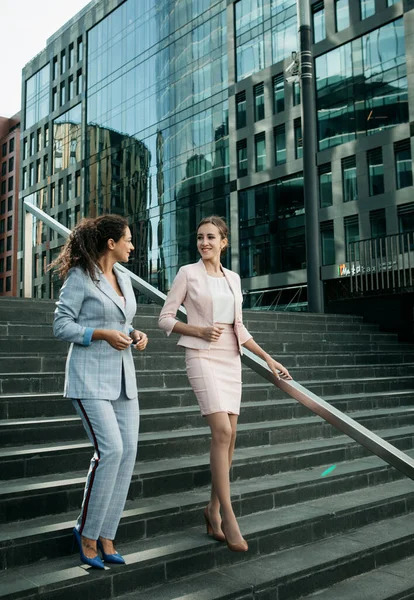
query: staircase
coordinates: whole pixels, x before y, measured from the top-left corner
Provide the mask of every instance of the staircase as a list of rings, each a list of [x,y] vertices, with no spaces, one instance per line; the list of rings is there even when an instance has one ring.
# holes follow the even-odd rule
[[[53,301],[3,298],[0,307],[0,600],[97,600],[109,598],[152,600],[284,600],[302,598],[324,600],[385,600],[414,598],[414,483],[250,371],[244,370],[242,411],[232,472],[234,507],[251,550],[245,555],[232,553],[206,536],[201,512],[208,500],[209,434],[186,378],[183,352],[157,328],[157,307],[139,307],[134,325],[148,333],[150,340],[146,352],[135,354],[142,417],[138,459],[116,543],[127,561],[127,566],[114,566],[100,573],[80,566],[79,555],[72,552],[72,529],[79,509],[91,448],[70,402],[62,396],[67,345],[52,338]],[[392,334],[383,334],[357,317],[253,312],[245,312],[245,323],[257,341],[287,366],[295,379],[414,458],[414,345],[400,344]],[[336,468],[323,477],[322,473],[335,464]]]

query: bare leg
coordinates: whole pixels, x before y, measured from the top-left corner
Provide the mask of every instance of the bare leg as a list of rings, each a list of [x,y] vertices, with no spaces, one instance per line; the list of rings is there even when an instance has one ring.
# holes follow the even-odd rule
[[[229,460],[232,444],[233,428],[228,414],[221,412],[208,415],[206,418],[210,427],[212,436],[211,442],[210,461],[213,488],[221,507],[223,522],[226,527],[227,540],[232,544],[244,543],[231,505],[229,472],[230,464]]]
[[[212,482],[211,491],[211,496],[208,508],[211,523],[215,531],[221,532],[221,528],[220,503],[213,483]],[[235,447],[237,428],[238,415],[232,414],[228,414],[228,416],[232,430],[228,456],[229,462],[229,470],[230,470],[232,462]]]
[[[99,537],[101,544],[102,542],[103,551],[107,554],[114,554],[117,552],[116,551],[114,547],[113,540],[108,539],[101,536]]]

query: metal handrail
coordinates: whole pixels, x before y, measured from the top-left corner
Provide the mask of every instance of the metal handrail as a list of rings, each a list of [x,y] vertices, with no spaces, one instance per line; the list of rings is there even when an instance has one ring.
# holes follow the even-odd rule
[[[259,358],[247,349],[243,349],[242,362],[262,377],[283,391],[342,432],[410,478],[414,480],[414,460],[388,442],[334,407],[295,381],[277,380],[267,365],[265,361]],[[116,268],[130,277],[133,287],[159,305],[163,305],[167,296],[121,265],[117,264]],[[26,211],[42,221],[65,238],[70,234],[70,230],[62,225],[31,203],[24,201],[23,206]],[[176,315],[186,322],[186,310],[181,306]]]

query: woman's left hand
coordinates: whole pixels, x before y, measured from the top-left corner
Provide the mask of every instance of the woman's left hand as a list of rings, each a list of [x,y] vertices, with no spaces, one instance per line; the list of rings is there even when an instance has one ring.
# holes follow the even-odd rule
[[[266,362],[272,372],[278,380],[282,379],[287,380],[291,380],[292,378],[289,373],[287,369],[280,363],[276,361],[271,357],[269,356],[266,360]]]
[[[144,351],[146,347],[148,342],[148,336],[144,333],[140,331],[136,330],[134,331],[133,344],[134,348],[140,351]]]

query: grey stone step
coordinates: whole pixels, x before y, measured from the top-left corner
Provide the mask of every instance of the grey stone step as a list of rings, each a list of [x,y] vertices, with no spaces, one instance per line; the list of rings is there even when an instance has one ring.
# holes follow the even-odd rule
[[[352,547],[352,539],[345,535],[309,544],[306,548],[309,552],[298,555],[297,549],[283,551],[264,558],[246,562],[241,566],[220,567],[200,576],[189,577],[179,581],[141,591],[139,595],[140,600],[199,600],[249,600],[256,598],[271,600],[278,598],[293,600],[299,597],[303,600],[411,600],[414,596],[414,582],[412,572],[412,556],[392,562],[375,566],[377,560],[382,558],[381,552],[376,552],[372,546],[364,553],[349,552]],[[117,600],[137,600],[136,592],[118,596]],[[302,593],[314,589],[319,590],[304,597]],[[373,566],[367,573],[360,574],[361,564],[366,570]],[[335,584],[330,588],[320,590],[319,587],[331,584]],[[366,531],[372,534],[374,529],[367,526]],[[348,575],[351,579],[340,580]]]
[[[377,457],[339,464],[334,474],[325,479],[321,477],[321,467],[298,472],[290,472],[269,477],[256,478],[248,480],[239,480],[232,484],[232,501],[237,516],[250,515],[272,508],[280,508],[358,490],[364,495],[374,479],[376,486],[396,482],[405,477],[390,467],[386,468]],[[117,539],[127,542],[180,531],[184,527],[194,527],[200,524],[200,516],[209,496],[209,488],[205,487],[178,494],[166,494],[157,498],[147,498],[127,501]],[[70,533],[79,511],[78,507],[63,514],[54,514],[26,520],[23,529],[20,521],[9,522],[2,525],[0,536],[0,563],[8,568],[47,558],[67,555],[66,538]],[[78,506],[81,501],[81,489],[79,489]]]
[[[34,393],[25,395],[0,395],[0,419],[30,419],[42,417],[62,417],[67,415],[74,416],[74,411],[71,400],[64,398],[61,393],[40,394]],[[139,397],[141,417],[145,419],[158,418],[162,415],[169,418],[176,413],[178,408],[188,407],[191,414],[199,415],[198,405],[192,390],[185,389],[176,391],[163,390],[156,393],[149,390],[140,390]],[[412,405],[414,401],[414,390],[399,390],[367,394],[349,394],[329,396],[323,398],[345,412],[364,408],[368,409],[404,406]],[[272,411],[277,410],[279,415],[283,418],[294,418],[309,414],[308,410],[295,400],[280,396],[279,390],[265,385],[260,389],[254,386],[246,386],[243,391],[242,408],[239,422],[243,422],[246,418],[246,409],[249,405],[256,404],[269,407]],[[271,392],[275,392],[273,400]]]
[[[10,600],[14,598],[32,598],[37,594],[42,594],[49,600],[78,597],[101,598],[113,598],[129,592],[137,593],[152,585],[169,583],[190,576],[238,564],[246,577],[248,573],[246,564],[260,556],[259,576],[263,576],[264,560],[278,557],[279,566],[273,573],[271,580],[274,586],[276,577],[285,587],[285,593],[277,597],[294,597],[293,590],[298,594],[298,575],[307,571],[307,577],[319,575],[322,552],[312,551],[318,541],[325,549],[323,563],[332,567],[346,562],[348,576],[373,568],[379,558],[393,553],[394,559],[411,556],[413,545],[407,543],[414,533],[414,525],[407,498],[413,495],[413,485],[407,486],[405,482],[395,482],[391,485],[379,486],[366,492],[363,497],[359,490],[331,498],[328,505],[324,498],[297,505],[295,512],[289,507],[270,510],[239,519],[240,527],[250,546],[247,556],[229,552],[225,546],[206,538],[200,527],[188,528],[184,526],[181,533],[170,534],[119,545],[127,564],[119,568],[113,568],[84,577],[88,571],[76,566],[79,560],[77,556],[56,559],[16,569],[10,568],[0,576],[0,598]],[[344,579],[344,568],[337,575],[337,580]],[[334,535],[339,535],[343,542],[339,544]],[[285,562],[282,557],[292,550]],[[362,528],[359,532],[352,531],[358,526]],[[67,546],[71,540],[67,534]]]
[[[80,418],[76,415],[69,416],[10,419],[0,420],[0,448],[18,444],[53,443],[62,441],[81,440],[86,438]],[[305,417],[308,427],[312,418],[320,424],[320,417],[309,417],[310,411],[293,400],[282,403],[271,401],[244,403],[242,416],[239,420],[240,425],[251,423],[257,425],[264,422],[269,424],[270,428],[275,421],[282,427],[289,425],[292,435],[301,437],[299,430]],[[141,410],[140,427],[140,434],[144,434],[198,430],[206,426],[205,420],[201,416],[197,406],[168,409]],[[414,407],[410,406],[378,408],[374,411],[364,406],[359,406],[357,411],[347,413],[361,423],[369,422],[369,427],[382,428],[396,427],[410,424],[414,417]]]
[[[40,476],[85,468],[89,463],[91,455],[91,447],[89,441],[38,444],[0,448],[0,470],[2,479],[7,480],[23,477]],[[342,439],[340,432],[317,417],[310,417],[297,420],[287,419],[286,421],[242,424],[238,429],[237,446],[240,452],[253,447],[272,448],[281,444],[293,442],[299,443],[324,438],[332,440],[338,438]],[[202,427],[197,429],[189,429],[172,432],[158,432],[143,434],[140,437],[138,460],[141,465],[146,461],[162,460],[166,455],[172,458],[183,458],[204,454],[209,445],[210,435],[208,428]],[[412,411],[397,417],[393,422],[387,413],[383,418],[370,411],[354,414],[368,427],[379,427],[380,437],[390,436],[394,439],[405,438],[412,428]],[[401,422],[399,429],[388,429],[389,423]],[[257,470],[263,467],[257,465]]]
[[[302,481],[307,481],[313,468],[321,474],[330,465],[337,464],[338,468],[323,482],[329,487],[333,481],[335,488],[342,477],[343,470],[355,473],[358,481],[361,476],[362,485],[366,485],[365,475],[369,473],[369,484],[374,486],[378,482],[390,481],[402,475],[344,435],[333,439],[320,439],[279,444],[274,446],[237,449],[231,471],[232,479],[238,486],[242,481],[246,491],[257,486],[252,481],[262,477],[268,482],[278,481],[289,486],[285,490],[287,497],[280,491],[272,502],[272,506],[282,502],[296,502],[299,490],[289,489],[293,481],[293,489]],[[11,479],[0,486],[1,517],[4,522],[35,518],[79,509],[87,467],[92,450],[88,447],[88,454],[77,472],[69,471],[77,465],[70,461],[65,472],[57,474],[27,476],[23,479]],[[209,454],[196,456],[160,459],[156,461],[137,462],[129,492],[129,499],[162,497],[171,493],[195,492],[210,482]],[[381,437],[413,457],[413,427],[406,427],[396,431],[392,429],[381,431]],[[347,466],[338,465],[347,461],[359,461]],[[285,478],[286,472],[291,472],[290,476]]]
[[[302,596],[302,600],[348,600],[352,597],[352,600],[409,600],[414,598],[414,576],[412,567],[413,563],[413,557],[411,556],[395,562],[382,564],[381,562],[371,570],[366,573],[361,574],[337,583],[328,589],[323,589],[305,596]],[[144,598],[141,594],[139,598]]]
[[[338,366],[322,367],[318,366],[310,367],[291,367],[288,363],[286,364],[294,380],[301,382],[306,388],[307,382],[338,381],[346,385],[347,380],[357,381],[363,379],[372,379],[380,382],[381,378],[393,377],[391,378],[408,377],[414,375],[414,363],[384,365]],[[64,372],[49,372],[39,373],[34,371],[23,373],[0,373],[0,394],[42,392],[56,392],[64,388]],[[140,371],[136,372],[138,389],[173,389],[185,387],[189,387],[187,375],[184,368],[165,370]],[[248,368],[243,368],[242,380],[244,384],[263,384],[263,378]]]
[[[287,367],[291,368],[295,367],[348,366],[356,366],[382,364],[414,363],[414,349],[413,352],[395,351],[386,353],[382,352],[346,353],[313,352],[293,354],[286,353],[280,358]],[[66,352],[54,356],[25,355],[0,355],[0,373],[10,373],[64,371],[66,360]],[[135,352],[134,357],[135,366],[138,371],[151,371],[155,367],[168,370],[185,368],[185,357],[184,352],[176,352],[169,348],[164,348],[164,353],[154,352],[151,346],[147,352]]]

